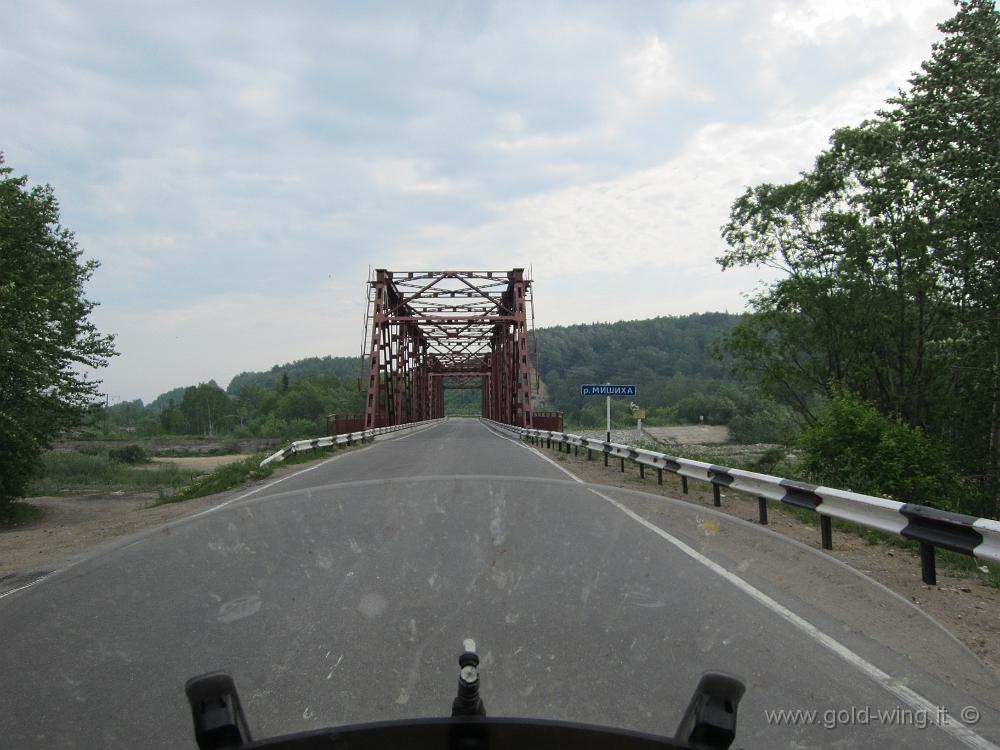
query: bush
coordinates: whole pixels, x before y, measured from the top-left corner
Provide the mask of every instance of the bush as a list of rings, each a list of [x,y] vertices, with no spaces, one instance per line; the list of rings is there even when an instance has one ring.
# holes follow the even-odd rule
[[[809,479],[820,484],[948,510],[956,510],[957,504],[951,499],[962,495],[960,478],[943,453],[921,430],[913,428],[898,418],[882,415],[872,404],[845,390],[838,389],[813,425],[802,432],[799,442],[804,451],[803,468]]]
[[[150,458],[147,452],[139,445],[131,444],[121,448],[111,449],[108,452],[109,459],[121,463],[132,465],[150,463]]]

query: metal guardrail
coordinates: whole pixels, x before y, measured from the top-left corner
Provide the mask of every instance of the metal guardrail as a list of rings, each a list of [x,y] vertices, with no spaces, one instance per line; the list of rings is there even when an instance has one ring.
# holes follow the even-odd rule
[[[936,569],[934,551],[938,547],[981,559],[1000,563],[1000,521],[975,517],[843,490],[836,489],[669,455],[621,444],[592,439],[565,433],[517,427],[489,420],[483,421],[537,442],[555,443],[560,450],[563,445],[587,449],[589,459],[593,450],[603,453],[605,466],[611,456],[619,458],[623,472],[626,460],[638,463],[641,479],[645,476],[645,467],[657,469],[657,480],[661,485],[664,470],[681,477],[683,493],[687,493],[689,479],[711,483],[713,490],[713,505],[721,507],[721,491],[723,487],[758,497],[759,523],[767,525],[767,499],[816,512],[820,516],[821,540],[824,549],[832,549],[832,519],[836,518],[886,533],[914,540],[919,542],[923,582],[936,585]]]
[[[428,420],[348,433],[292,442],[287,446],[262,460],[259,466],[263,466],[273,461],[281,461],[297,452],[335,445],[351,445],[355,442],[364,442],[378,435],[394,432],[444,421],[442,417],[438,419]]]

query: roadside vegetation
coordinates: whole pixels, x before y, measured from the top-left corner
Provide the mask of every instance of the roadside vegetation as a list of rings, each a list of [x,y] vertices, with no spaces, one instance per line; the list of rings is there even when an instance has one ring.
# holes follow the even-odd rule
[[[249,456],[239,461],[218,467],[210,473],[199,475],[191,481],[173,492],[168,491],[162,492],[159,499],[151,503],[151,507],[197,498],[221,492],[269,477],[273,473],[274,465],[268,464],[262,467],[258,464],[266,457],[262,454]]]
[[[53,451],[42,454],[38,471],[28,488],[28,496],[39,496],[128,493],[167,491],[181,488],[198,476],[196,471],[180,469],[173,463],[151,463],[139,446],[130,446],[119,450],[100,450],[88,453]]]
[[[192,481],[176,491],[162,491],[158,500],[151,503],[149,507],[179,502],[222,492],[270,477],[277,467],[306,463],[330,456],[331,451],[327,449],[316,449],[293,454],[279,463],[273,462],[260,467],[261,462],[267,454],[260,454],[249,456],[242,460],[221,466],[209,473],[198,476]]]

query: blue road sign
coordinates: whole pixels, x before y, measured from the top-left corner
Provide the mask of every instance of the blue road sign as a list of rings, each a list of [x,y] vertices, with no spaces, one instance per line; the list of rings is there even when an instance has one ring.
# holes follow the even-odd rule
[[[605,384],[586,384],[581,386],[581,396],[636,396],[636,386],[633,384],[619,385]]]

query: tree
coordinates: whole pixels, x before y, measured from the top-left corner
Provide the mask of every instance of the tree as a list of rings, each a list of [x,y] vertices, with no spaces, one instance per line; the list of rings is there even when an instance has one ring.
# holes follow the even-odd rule
[[[1000,509],[1000,15],[993,0],[961,0],[956,15],[938,26],[946,38],[934,45],[932,56],[911,80],[909,89],[890,101],[894,108],[882,114],[901,129],[905,150],[923,166],[922,178],[913,187],[928,215],[934,216],[934,248],[942,267],[941,282],[959,313],[951,370],[961,375],[955,390],[969,399],[989,403],[989,408],[964,417],[971,433],[985,428],[989,439],[975,441],[987,449],[980,459],[985,463],[997,513]],[[968,440],[968,433],[955,439]]]
[[[0,153],[0,449],[4,458],[0,481],[0,513],[16,499],[24,495],[41,451],[64,430],[78,424],[96,399],[100,382],[86,379],[80,372],[82,368],[102,368],[115,353],[112,336],[101,335],[88,317],[96,304],[84,298],[83,286],[99,265],[95,260],[84,260],[71,231],[59,225],[58,204],[49,185],[29,187],[26,176],[15,177]]]
[[[894,107],[857,127],[839,129],[812,169],[792,184],[754,186],[735,202],[723,235],[730,248],[719,260],[723,268],[758,264],[780,269],[785,275],[752,298],[753,313],[732,331],[723,347],[743,374],[762,383],[810,420],[837,389],[845,389],[874,404],[883,415],[895,415],[951,447],[951,456],[977,484],[982,515],[1000,513],[1000,15],[990,0],[961,0],[955,17],[938,26],[945,36],[906,90],[888,103]]]
[[[813,169],[792,185],[763,185],[747,191],[734,205],[730,223],[722,231],[731,248],[719,261],[725,269],[739,264],[777,267],[787,275],[753,298],[754,313],[729,336],[728,349],[759,374],[764,382],[809,417],[814,407],[813,394],[826,392],[829,383],[844,385],[877,402],[884,411],[901,413],[914,424],[926,424],[938,371],[932,365],[936,352],[926,344],[945,335],[949,328],[950,303],[940,292],[938,265],[929,246],[930,227],[910,189],[917,169],[901,150],[899,128],[879,120],[834,132],[830,148],[818,157]]]
[[[234,405],[224,391],[214,381],[187,388],[178,408],[183,415],[188,432],[195,434],[213,436],[220,427],[222,417],[234,413],[235,409]]]

